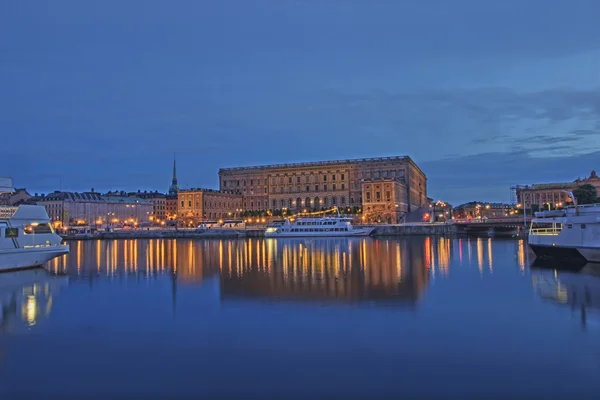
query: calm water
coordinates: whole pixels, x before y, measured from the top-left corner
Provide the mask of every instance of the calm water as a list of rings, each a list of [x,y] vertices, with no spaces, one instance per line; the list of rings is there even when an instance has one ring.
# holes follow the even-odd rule
[[[600,271],[589,265],[579,274],[531,267],[531,258],[522,240],[416,238],[392,239],[323,239],[211,241],[157,240],[73,242],[71,254],[48,264],[48,269],[0,275],[1,328],[0,335],[0,399],[25,398],[106,398],[111,395],[151,397],[217,395],[307,397],[311,395],[372,398],[385,395],[411,397],[502,396],[591,397],[600,394]]]

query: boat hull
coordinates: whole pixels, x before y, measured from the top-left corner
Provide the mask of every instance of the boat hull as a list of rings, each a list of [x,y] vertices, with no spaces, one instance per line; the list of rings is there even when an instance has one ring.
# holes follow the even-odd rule
[[[538,258],[543,259],[552,259],[561,261],[584,262],[591,262],[600,263],[600,248],[574,247],[558,246],[535,244],[529,243],[529,246]]]
[[[355,230],[344,232],[277,232],[265,232],[265,238],[290,238],[323,237],[361,237],[368,236],[372,233],[373,229],[355,229]]]
[[[0,272],[36,267],[40,266],[53,259],[68,253],[69,249],[69,245],[61,245],[59,246],[47,246],[21,249],[23,248],[4,250],[0,251]]]

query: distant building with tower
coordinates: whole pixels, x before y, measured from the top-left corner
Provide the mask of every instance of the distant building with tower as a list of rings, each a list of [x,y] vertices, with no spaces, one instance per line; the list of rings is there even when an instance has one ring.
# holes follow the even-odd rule
[[[178,184],[176,168],[176,159],[174,155],[173,164],[173,172],[171,185],[170,185],[168,193],[170,195],[177,195],[180,189]]]
[[[174,155],[173,164],[173,170],[172,181],[167,196],[166,194],[165,205],[166,209],[165,212],[165,216],[166,220],[172,222],[176,221],[177,217],[178,209],[178,194],[180,190],[178,183],[177,177],[176,166],[176,159]]]

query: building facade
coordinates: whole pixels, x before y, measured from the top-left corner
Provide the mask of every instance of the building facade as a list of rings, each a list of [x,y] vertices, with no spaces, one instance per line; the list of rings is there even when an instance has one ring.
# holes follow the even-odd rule
[[[395,224],[401,222],[402,218],[408,211],[408,192],[405,185],[396,179],[388,178],[371,178],[362,180],[362,212],[365,222],[381,222]]]
[[[206,221],[211,221],[240,218],[243,208],[243,199],[241,194],[233,191],[219,191],[210,189],[196,188],[191,189],[180,189],[178,193],[177,206],[177,219],[181,225],[188,227],[197,226],[199,222]]]
[[[159,224],[167,220],[167,195],[155,191],[153,192],[146,192],[130,193],[129,196],[133,197],[137,197],[149,201],[153,206],[153,212],[151,220],[155,223]]]
[[[35,197],[34,202],[45,207],[54,226],[62,227],[82,225],[89,226],[111,226],[127,224],[138,225],[149,223],[153,212],[153,204],[143,199],[135,197],[110,195],[104,196],[96,192],[87,192],[81,193],[56,191],[50,194]]]
[[[178,196],[177,194],[173,195],[171,194],[167,194],[165,200],[166,208],[166,212],[165,217],[167,221],[176,221],[178,214],[177,215],[178,209]]]
[[[402,184],[406,194],[407,211],[413,211],[426,206],[427,198],[427,181],[425,175],[409,156],[402,157],[389,157],[270,165],[219,169],[220,190],[237,190],[243,197],[242,209],[246,210],[259,211],[289,209],[296,211],[328,209],[334,206],[343,207],[363,207],[363,180],[374,179],[392,179]]]
[[[554,208],[563,206],[567,202],[573,201],[568,194],[563,191],[571,192],[575,189],[585,184],[590,184],[596,187],[597,193],[600,193],[600,180],[595,171],[591,171],[590,177],[580,178],[572,182],[555,183],[535,184],[515,187],[517,200],[520,205],[526,209],[530,209],[534,206],[539,209],[548,208]]]

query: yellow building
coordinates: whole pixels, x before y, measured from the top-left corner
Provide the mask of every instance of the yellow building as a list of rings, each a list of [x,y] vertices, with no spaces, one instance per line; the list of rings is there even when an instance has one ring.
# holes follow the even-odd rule
[[[362,186],[363,180],[374,179],[389,179],[398,181],[402,186],[406,194],[406,211],[414,211],[427,205],[427,181],[425,175],[409,156],[296,163],[219,169],[220,189],[238,191],[243,197],[242,209],[256,211],[288,209],[297,211],[326,209],[334,206],[343,207],[363,207],[363,193]]]
[[[194,188],[192,189],[180,189],[178,193],[177,208],[178,221],[185,226],[195,226],[202,221],[213,221],[223,219],[239,219],[242,211],[242,197],[239,193],[226,191],[219,191],[211,189]]]

